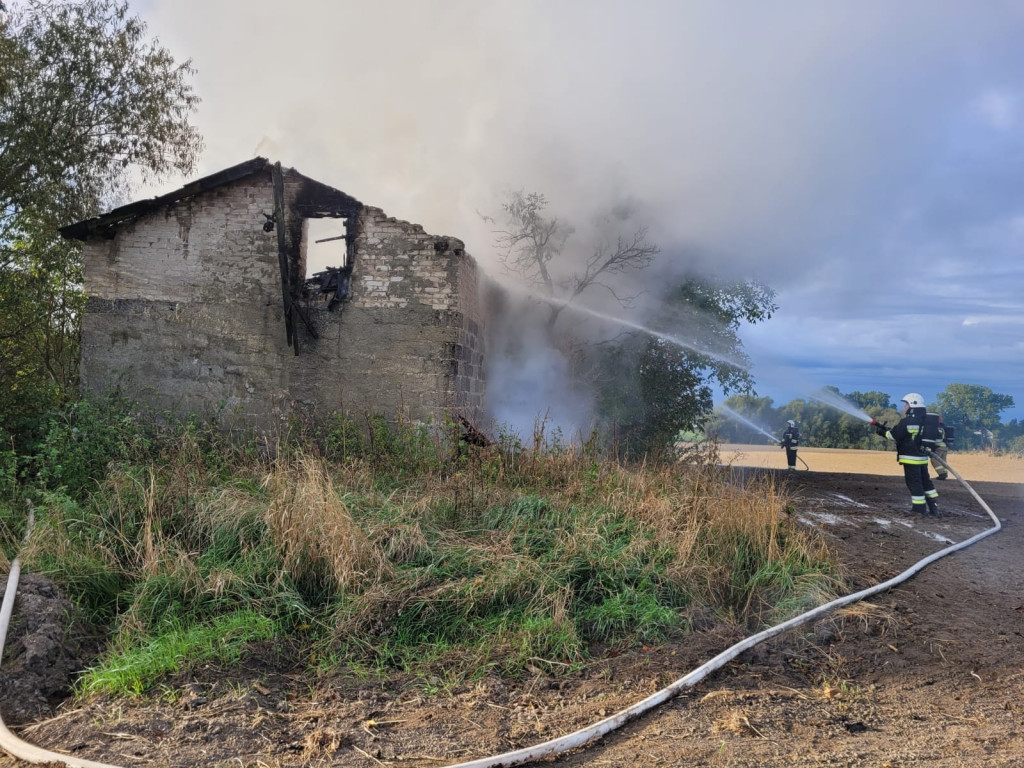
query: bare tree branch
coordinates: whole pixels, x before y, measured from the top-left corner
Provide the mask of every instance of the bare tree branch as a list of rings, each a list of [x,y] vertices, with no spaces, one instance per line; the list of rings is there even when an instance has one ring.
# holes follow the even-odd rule
[[[550,314],[547,325],[552,328],[563,310],[589,289],[600,287],[608,291],[624,307],[637,297],[622,297],[609,283],[599,278],[647,268],[660,250],[647,240],[647,228],[640,228],[628,238],[618,237],[614,247],[606,243],[599,246],[585,260],[582,272],[574,272],[556,281],[551,268],[557,261],[566,242],[575,231],[561,219],[544,217],[547,200],[543,194],[516,191],[502,206],[505,216],[505,228],[494,230],[495,242],[504,271],[518,276],[531,286],[558,302],[548,302]],[[482,216],[485,221],[494,222],[490,217]]]

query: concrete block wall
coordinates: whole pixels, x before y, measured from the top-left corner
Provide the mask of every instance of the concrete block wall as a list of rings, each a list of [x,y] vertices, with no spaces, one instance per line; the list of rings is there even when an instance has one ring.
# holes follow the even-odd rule
[[[310,306],[320,338],[302,342],[320,361],[304,393],[307,405],[354,413],[370,410],[422,422],[437,421],[454,409],[473,422],[483,417],[485,383],[483,371],[484,341],[476,292],[476,265],[457,238],[430,235],[419,225],[389,217],[380,209],[367,206],[349,226],[355,231],[351,294],[340,310],[328,313],[321,303]]]
[[[364,207],[346,223],[354,235],[352,288],[348,301],[331,313],[315,297],[306,304],[319,339],[298,322],[299,354],[287,344],[283,315],[277,233],[263,231],[264,214],[275,211],[270,173],[257,174],[208,190],[118,227],[112,240],[92,239],[84,244],[85,287],[89,300],[83,320],[82,382],[85,389],[102,390],[118,380],[132,394],[173,413],[217,411],[226,425],[276,429],[296,411],[322,416],[341,410],[355,416],[371,412],[429,422],[454,408],[472,421],[482,418],[485,388],[483,331],[476,285],[476,265],[457,238],[429,236],[420,226],[386,216],[380,209]],[[291,171],[286,177],[287,237],[293,272],[301,281],[305,271],[302,215],[290,206],[303,192],[303,177]]]
[[[177,203],[118,228],[112,240],[92,239],[84,246],[85,290],[89,298],[83,320],[81,377],[83,388],[101,392],[114,382],[160,409],[177,413],[217,411],[265,427],[285,414],[289,398],[289,353],[283,329],[276,234],[263,232],[264,213],[273,213],[273,193],[268,179],[254,176]]]

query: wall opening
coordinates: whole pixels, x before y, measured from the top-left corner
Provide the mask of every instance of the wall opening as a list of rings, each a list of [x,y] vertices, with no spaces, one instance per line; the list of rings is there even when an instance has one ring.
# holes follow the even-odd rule
[[[352,267],[352,246],[346,218],[325,217],[321,218],[306,218],[303,222],[303,240],[300,250],[305,267],[304,293],[307,300],[324,300],[329,310],[335,310],[348,295]]]
[[[347,266],[348,257],[347,230],[346,220],[342,218],[308,218],[306,222],[305,232],[306,248],[306,278],[331,267],[335,268]]]

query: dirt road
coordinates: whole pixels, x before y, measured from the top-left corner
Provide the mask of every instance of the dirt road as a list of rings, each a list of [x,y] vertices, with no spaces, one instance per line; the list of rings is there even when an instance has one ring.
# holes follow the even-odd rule
[[[547,763],[566,766],[889,766],[1020,766],[1024,757],[1024,484],[980,480],[971,484],[1003,522],[1004,530],[937,562],[906,583],[817,625],[796,630],[746,653],[698,685],[595,744]],[[286,654],[270,647],[240,676],[211,668],[154,696],[134,703],[97,701],[16,730],[32,743],[123,766],[236,766],[240,768],[299,766],[444,766],[527,746],[576,730],[629,706],[685,674],[743,637],[738,628],[717,626],[678,644],[639,649],[592,662],[584,673],[568,679],[535,678],[514,684],[490,679],[439,693],[444,681],[409,680],[384,682],[340,676],[313,680],[290,670]],[[939,484],[943,516],[937,520],[906,516],[907,490],[894,474],[777,471],[796,493],[794,512],[804,525],[819,527],[832,541],[855,590],[889,579],[923,557],[992,526],[988,516],[965,488],[952,481]],[[18,764],[10,758],[0,758],[0,767]]]

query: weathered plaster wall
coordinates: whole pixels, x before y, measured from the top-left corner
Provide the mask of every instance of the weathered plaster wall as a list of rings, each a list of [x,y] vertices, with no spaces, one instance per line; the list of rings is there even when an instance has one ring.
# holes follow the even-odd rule
[[[221,187],[119,228],[113,240],[92,239],[84,247],[85,289],[89,299],[83,320],[82,387],[101,391],[118,380],[130,392],[160,408],[180,413],[216,409],[261,422],[288,400],[289,370],[284,366],[291,352],[285,341],[281,317],[280,282],[276,236],[262,231],[263,213],[273,211],[272,186],[262,177],[251,178]]]
[[[320,360],[302,393],[305,405],[358,412],[369,410],[425,421],[442,417],[447,409],[456,409],[472,421],[481,418],[485,385],[482,366],[484,351],[476,289],[476,266],[459,239],[427,235],[421,226],[387,217],[379,208],[365,207],[351,226],[356,230],[351,296],[339,312],[327,312],[320,303],[312,306],[320,340],[306,341],[304,348]]]
[[[159,408],[179,413],[218,410],[226,424],[274,428],[296,410],[319,416],[342,410],[356,416],[370,412],[423,421],[439,418],[451,407],[473,420],[482,416],[484,392],[484,351],[474,263],[458,239],[429,236],[420,226],[390,218],[377,208],[364,207],[347,222],[353,241],[354,266],[351,294],[341,309],[330,312],[316,297],[304,303],[320,337],[314,338],[298,323],[299,353],[287,345],[283,316],[277,233],[263,231],[264,214],[275,210],[270,175],[261,173],[208,191],[120,227],[112,240],[92,239],[85,244],[85,289],[90,298],[83,320],[82,382],[85,389],[102,390],[115,381]],[[310,210],[302,177],[291,172],[286,176],[285,197],[289,207],[286,236],[295,275],[304,273],[303,218]]]

